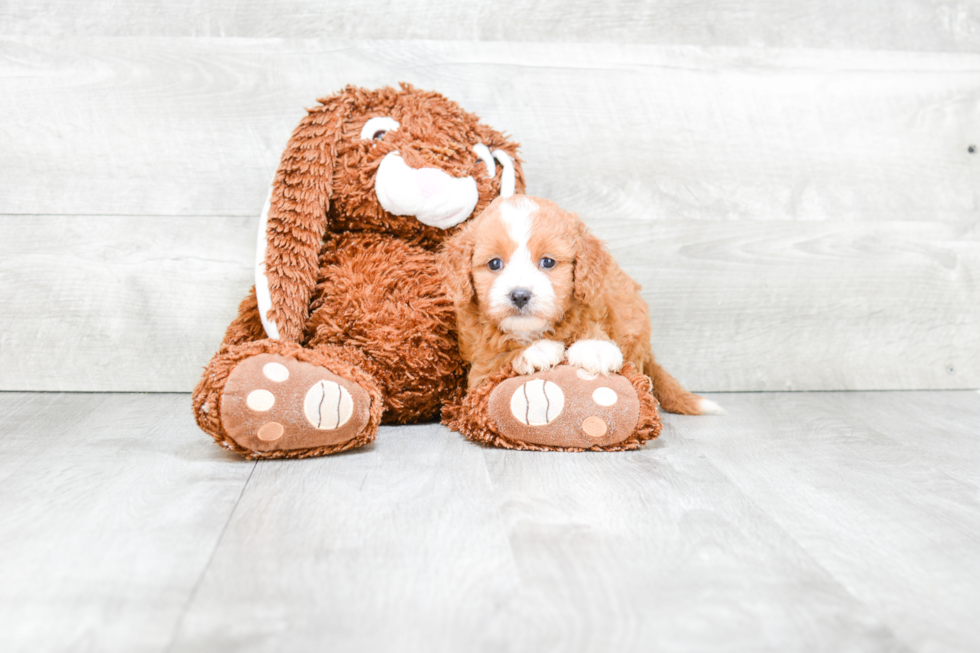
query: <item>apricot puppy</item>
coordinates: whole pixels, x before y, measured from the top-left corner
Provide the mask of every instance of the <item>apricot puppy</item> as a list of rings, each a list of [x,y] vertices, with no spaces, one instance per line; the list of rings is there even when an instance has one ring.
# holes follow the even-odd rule
[[[499,371],[510,368],[519,375],[532,375],[566,363],[592,376],[615,374],[628,363],[652,380],[652,392],[666,411],[687,414],[720,412],[718,405],[687,391],[656,362],[651,346],[651,321],[638,284],[623,272],[602,243],[577,216],[544,199],[517,195],[494,200],[485,210],[447,243],[443,259],[443,274],[457,313],[460,353],[469,364],[468,389],[473,392]]]

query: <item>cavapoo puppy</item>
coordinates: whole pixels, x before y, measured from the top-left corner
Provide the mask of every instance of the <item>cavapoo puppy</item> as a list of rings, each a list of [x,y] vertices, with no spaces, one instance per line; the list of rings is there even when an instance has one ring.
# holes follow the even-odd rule
[[[520,375],[530,375],[566,364],[582,370],[581,378],[603,377],[619,372],[627,362],[652,380],[652,392],[665,410],[676,413],[697,414],[720,412],[718,405],[687,391],[656,362],[651,347],[651,321],[638,284],[622,271],[603,244],[574,213],[569,213],[550,201],[519,194],[508,198],[498,198],[447,243],[443,256],[443,274],[456,309],[460,352],[469,365],[468,389],[471,393],[504,369],[511,368]],[[515,406],[531,406],[533,402],[516,400]]]

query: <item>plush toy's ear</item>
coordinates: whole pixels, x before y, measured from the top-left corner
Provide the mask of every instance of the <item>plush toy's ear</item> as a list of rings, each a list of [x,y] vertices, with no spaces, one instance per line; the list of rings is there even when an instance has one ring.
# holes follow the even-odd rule
[[[447,294],[457,310],[473,302],[475,298],[475,291],[472,279],[472,260],[474,245],[474,238],[468,224],[444,244],[439,256],[439,267]]]
[[[310,110],[292,134],[281,160],[260,224],[255,275],[257,297],[261,319],[268,338],[298,342],[302,336],[308,316],[308,309],[318,270],[318,258],[325,230],[333,180],[335,146],[343,124],[351,112],[351,88],[341,94],[320,100],[320,106]]]
[[[523,163],[518,154],[519,145],[507,136],[483,124],[477,124],[476,128],[479,135],[481,144],[486,144],[486,158],[491,159],[487,165],[492,171],[496,165],[500,165],[501,170],[499,197],[509,197],[516,194],[525,194],[525,182],[522,164]]]
[[[578,221],[578,247],[573,269],[574,288],[573,292],[575,299],[585,304],[591,304],[598,300],[611,259],[604,243],[595,236],[591,232],[584,224]]]

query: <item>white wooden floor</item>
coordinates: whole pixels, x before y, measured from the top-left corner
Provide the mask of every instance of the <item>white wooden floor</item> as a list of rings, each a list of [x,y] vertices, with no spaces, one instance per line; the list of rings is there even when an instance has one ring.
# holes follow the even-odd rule
[[[610,454],[545,454],[484,449],[437,425],[384,428],[375,444],[352,454],[300,461],[245,462],[219,448],[193,425],[186,394],[0,393],[0,651],[42,651],[427,651],[980,651],[980,393],[939,392],[714,394],[730,414],[702,419],[667,415],[664,436],[639,452]]]

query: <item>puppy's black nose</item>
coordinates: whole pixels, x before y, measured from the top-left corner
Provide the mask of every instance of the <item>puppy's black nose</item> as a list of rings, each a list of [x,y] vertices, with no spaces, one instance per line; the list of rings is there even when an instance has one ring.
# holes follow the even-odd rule
[[[522,309],[529,302],[532,297],[532,293],[528,290],[523,288],[516,288],[509,295],[512,302],[518,309]]]

